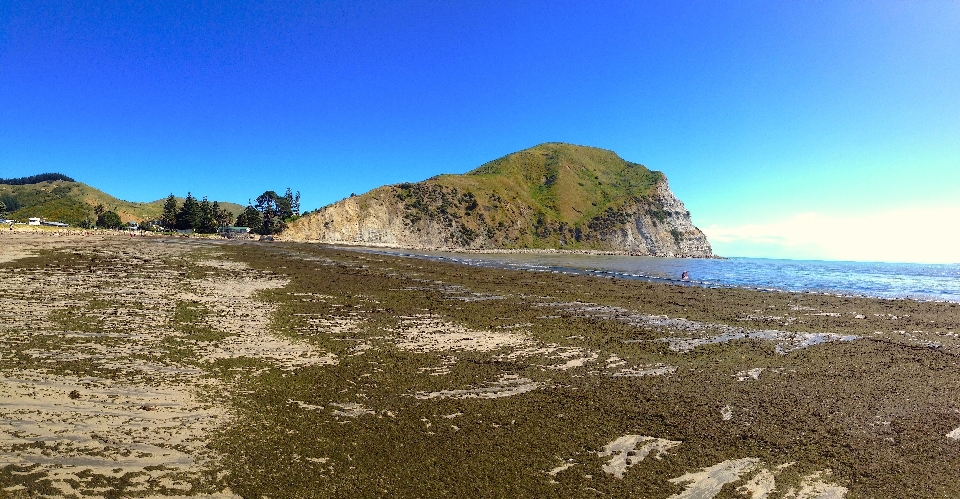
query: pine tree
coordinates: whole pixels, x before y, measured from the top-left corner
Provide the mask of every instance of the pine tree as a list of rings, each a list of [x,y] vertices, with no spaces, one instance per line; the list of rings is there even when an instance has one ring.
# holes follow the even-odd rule
[[[232,214],[226,210],[220,207],[219,203],[217,201],[213,201],[212,207],[217,228],[220,229],[231,225],[233,220]]]
[[[176,199],[172,193],[171,193],[164,203],[163,210],[160,220],[162,227],[169,229],[175,227],[178,210]]]
[[[188,192],[187,196],[181,208],[177,213],[175,227],[180,230],[199,229],[201,218],[200,205],[194,197]]]
[[[289,215],[283,218],[296,217],[300,217],[300,192],[298,191],[294,195],[289,187],[288,187],[283,198],[287,207],[289,211]]]
[[[197,232],[210,234],[212,233],[216,233],[218,228],[215,216],[216,214],[213,205],[209,202],[208,198],[205,196],[199,204],[199,215],[198,222],[195,228]]]

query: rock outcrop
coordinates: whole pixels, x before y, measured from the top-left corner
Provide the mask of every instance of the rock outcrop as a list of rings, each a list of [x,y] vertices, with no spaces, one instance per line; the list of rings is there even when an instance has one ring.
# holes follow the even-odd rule
[[[465,175],[443,175],[421,182],[386,186],[333,203],[294,222],[282,236],[287,240],[425,249],[476,250],[513,249],[559,249],[622,252],[637,255],[679,257],[714,257],[705,235],[691,223],[689,212],[670,190],[665,175],[623,160],[610,151],[566,144],[545,144],[495,160]]]

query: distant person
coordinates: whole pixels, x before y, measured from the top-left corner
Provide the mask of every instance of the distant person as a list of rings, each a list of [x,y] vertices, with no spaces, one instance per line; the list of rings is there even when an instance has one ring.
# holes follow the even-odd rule
[[[681,280],[687,281],[690,279],[688,271],[685,271],[682,273]]]

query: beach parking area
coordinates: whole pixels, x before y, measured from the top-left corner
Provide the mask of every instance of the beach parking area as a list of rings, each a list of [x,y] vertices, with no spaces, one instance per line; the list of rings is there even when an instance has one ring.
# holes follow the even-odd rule
[[[0,243],[0,497],[530,497],[747,498],[960,497],[960,455],[960,305],[696,287],[474,267],[301,244],[97,234],[84,236],[82,231],[3,232]]]

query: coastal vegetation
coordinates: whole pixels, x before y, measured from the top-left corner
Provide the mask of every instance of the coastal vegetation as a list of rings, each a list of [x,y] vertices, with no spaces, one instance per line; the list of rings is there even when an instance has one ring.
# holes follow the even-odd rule
[[[229,202],[211,201],[205,196],[199,200],[189,192],[183,199],[171,194],[166,198],[148,203],[142,203],[123,201],[57,172],[20,178],[0,180],[0,216],[22,221],[34,217],[65,223],[78,227],[120,228],[128,222],[136,222],[140,227],[162,230],[191,230],[197,233],[211,234],[226,226],[235,224],[247,227],[260,234],[275,234],[285,229],[286,225],[300,216],[300,194],[288,188],[282,196],[273,191],[266,191],[245,207]]]
[[[197,233],[210,234],[216,233],[222,228],[233,224],[234,217],[230,212],[220,207],[219,202],[215,201],[211,203],[205,195],[199,202],[189,191],[182,205],[178,205],[177,199],[172,193],[164,200],[163,211],[158,220],[159,227],[164,229],[191,230]]]
[[[299,191],[294,194],[288,187],[284,195],[279,197],[275,191],[266,191],[257,197],[255,205],[248,203],[247,208],[237,217],[237,226],[250,227],[256,234],[269,235],[279,233],[286,229],[288,223],[293,221],[300,217],[300,195]]]
[[[43,182],[63,181],[68,182],[75,182],[75,180],[60,173],[45,173],[26,177],[5,179],[0,179],[0,184],[13,185],[22,185],[35,184]]]
[[[8,179],[0,183],[0,201],[4,204],[6,212],[5,216],[12,219],[24,221],[32,217],[37,217],[52,221],[62,222],[79,227],[95,225],[100,214],[94,211],[97,206],[103,206],[105,212],[109,211],[117,214],[123,223],[148,221],[158,219],[163,209],[164,199],[151,202],[136,202],[124,201],[83,183],[77,182],[62,174],[42,174],[20,179]],[[219,202],[220,207],[235,216],[244,208],[240,205],[227,202]],[[184,199],[176,199],[182,203]]]

